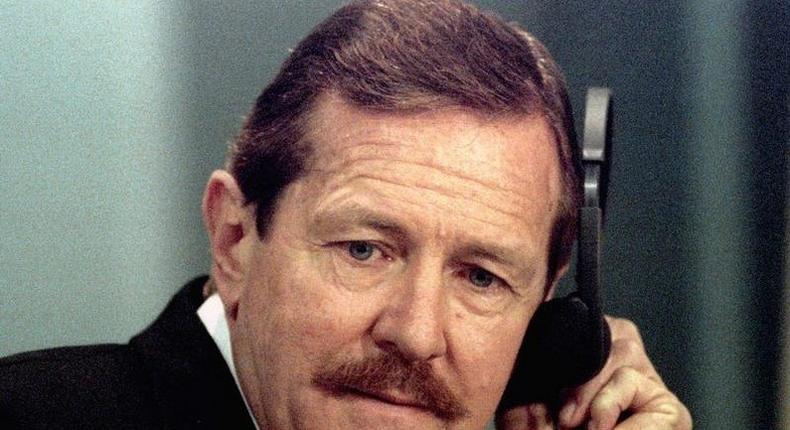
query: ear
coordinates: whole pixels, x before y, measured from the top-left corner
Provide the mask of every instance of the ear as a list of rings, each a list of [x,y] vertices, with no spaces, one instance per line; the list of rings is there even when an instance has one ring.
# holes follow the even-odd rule
[[[550,284],[547,283],[544,301],[548,301],[553,298],[558,286],[560,281],[565,275],[569,269],[570,265],[571,264],[567,263],[562,266],[554,277]]]
[[[235,320],[239,301],[245,283],[253,241],[258,237],[255,227],[254,211],[251,205],[245,205],[244,197],[234,177],[228,171],[218,170],[212,173],[205,188],[202,204],[203,217],[211,245],[212,257],[211,275],[225,308],[227,317]]]

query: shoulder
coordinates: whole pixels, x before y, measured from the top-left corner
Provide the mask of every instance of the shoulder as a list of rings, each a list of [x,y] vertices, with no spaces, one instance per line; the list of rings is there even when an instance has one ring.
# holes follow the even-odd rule
[[[5,394],[14,389],[39,391],[45,388],[54,388],[78,382],[84,387],[97,385],[128,376],[128,371],[134,367],[134,358],[127,345],[106,344],[108,345],[96,345],[58,348],[21,353],[0,359],[0,387]]]
[[[101,345],[93,345],[64,347],[25,352],[1,358],[0,359],[0,377],[4,376],[6,372],[22,371],[29,368],[46,367],[53,363],[68,364],[66,363],[76,364],[83,360],[111,360],[124,354],[126,349],[126,345],[116,344],[105,344]]]
[[[0,359],[0,428],[5,424],[12,424],[21,428],[79,428],[87,425],[93,428],[113,427],[115,423],[127,423],[117,428],[137,427],[131,423],[144,419],[147,409],[144,403],[147,384],[139,357],[126,345],[94,345],[90,346],[59,348],[23,353]]]

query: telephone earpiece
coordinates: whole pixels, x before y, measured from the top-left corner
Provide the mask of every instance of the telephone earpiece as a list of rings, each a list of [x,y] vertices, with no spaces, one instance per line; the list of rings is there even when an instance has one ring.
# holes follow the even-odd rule
[[[536,402],[554,403],[562,389],[580,385],[595,376],[606,363],[611,345],[610,330],[602,314],[598,292],[600,281],[600,238],[608,175],[611,122],[611,91],[604,88],[590,88],[587,93],[582,151],[582,163],[584,171],[584,202],[578,213],[578,238],[576,278],[577,290],[566,297],[554,299],[541,304],[531,321],[519,351],[513,371],[498,409],[498,413],[519,405]]]

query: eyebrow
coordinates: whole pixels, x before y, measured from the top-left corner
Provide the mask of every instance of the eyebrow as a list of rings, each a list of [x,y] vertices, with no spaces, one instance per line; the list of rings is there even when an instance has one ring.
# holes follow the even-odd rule
[[[410,236],[407,231],[401,224],[387,216],[359,205],[352,205],[337,209],[333,209],[319,213],[314,220],[314,224],[311,230],[318,232],[326,232],[335,230],[340,226],[361,226],[380,231],[388,235],[401,240],[408,240]]]
[[[466,257],[471,257],[489,260],[499,264],[517,269],[523,266],[527,260],[524,256],[517,253],[508,248],[496,244],[488,243],[479,244],[473,243],[462,246],[458,255]]]

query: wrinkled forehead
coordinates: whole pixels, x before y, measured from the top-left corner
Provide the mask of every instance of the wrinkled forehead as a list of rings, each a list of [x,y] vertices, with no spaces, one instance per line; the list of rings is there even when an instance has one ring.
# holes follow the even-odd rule
[[[439,172],[470,184],[497,191],[518,203],[524,203],[531,207],[541,203],[546,205],[540,212],[554,214],[559,203],[560,193],[560,165],[553,134],[545,118],[540,115],[487,116],[467,109],[452,108],[415,112],[384,112],[356,108],[335,95],[325,94],[318,99],[309,117],[306,137],[314,147],[311,169],[325,172],[336,171],[351,163],[369,160],[390,160],[425,167],[424,172]],[[418,174],[418,169],[412,169],[413,173]]]

